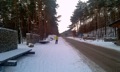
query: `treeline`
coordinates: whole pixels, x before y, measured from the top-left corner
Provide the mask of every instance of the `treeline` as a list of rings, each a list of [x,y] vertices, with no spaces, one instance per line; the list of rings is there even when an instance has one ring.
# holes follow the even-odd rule
[[[56,0],[0,0],[0,26],[7,28],[13,29],[18,31],[19,34],[17,35],[22,35],[24,38],[26,35],[26,33],[33,33],[38,34],[43,38],[47,37],[47,35],[52,34],[58,34],[58,26],[57,22],[56,9],[58,6],[58,4],[56,4]]]
[[[81,1],[78,2],[75,10],[71,18],[71,23],[72,21],[71,28],[75,26],[75,25],[79,23],[80,24],[79,31],[79,32],[86,33],[93,31],[96,31],[96,33],[98,29],[101,29],[101,32],[104,32],[104,35],[106,35],[108,25],[117,20],[120,19],[120,0],[88,0],[86,3]]]

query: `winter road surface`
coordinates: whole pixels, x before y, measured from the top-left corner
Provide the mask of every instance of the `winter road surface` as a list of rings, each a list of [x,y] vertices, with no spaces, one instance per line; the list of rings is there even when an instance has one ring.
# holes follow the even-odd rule
[[[77,51],[61,38],[59,38],[59,42],[58,44],[54,44],[54,41],[49,42],[51,43],[45,44],[35,44],[34,48],[32,48],[34,52],[35,50],[35,55],[27,55],[23,57],[18,59],[18,63],[16,67],[7,67],[5,68],[5,72],[92,72],[92,71],[87,64],[84,63],[82,57],[81,59],[81,55],[77,53]],[[20,48],[29,48],[25,45],[19,45]]]
[[[106,48],[104,47],[91,44],[79,41],[67,38],[65,38],[66,40],[67,41],[73,46],[77,49],[83,54],[93,61],[107,72],[120,72],[120,51],[114,50],[116,49]],[[102,70],[101,72],[103,72]]]

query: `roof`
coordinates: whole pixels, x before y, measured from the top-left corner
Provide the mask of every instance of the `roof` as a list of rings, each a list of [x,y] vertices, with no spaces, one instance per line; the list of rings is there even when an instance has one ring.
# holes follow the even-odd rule
[[[120,28],[120,19],[116,21],[109,25],[109,26],[114,27]]]

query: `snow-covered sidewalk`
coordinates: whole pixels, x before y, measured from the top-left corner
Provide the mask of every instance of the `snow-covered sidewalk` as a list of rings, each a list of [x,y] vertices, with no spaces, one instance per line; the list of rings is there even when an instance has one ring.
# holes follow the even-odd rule
[[[35,55],[28,55],[23,57],[19,59],[18,58],[18,63],[16,67],[7,67],[5,68],[5,72],[92,72],[92,71],[87,64],[84,63],[83,60],[74,48],[73,48],[66,42],[61,38],[59,38],[59,42],[58,44],[54,44],[54,41],[49,42],[51,43],[45,44],[35,44],[35,48],[34,46],[33,51],[35,51]],[[25,45],[19,45],[20,48],[29,48]]]
[[[84,41],[83,39],[77,38],[69,37],[67,38],[73,39],[78,41],[87,43],[100,46],[111,49],[118,51],[120,51],[120,46],[115,45],[113,42],[105,42],[102,40],[93,40],[95,41],[91,40],[86,40]]]

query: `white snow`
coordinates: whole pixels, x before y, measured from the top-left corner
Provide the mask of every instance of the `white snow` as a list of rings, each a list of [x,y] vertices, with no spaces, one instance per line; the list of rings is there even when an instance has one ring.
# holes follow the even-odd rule
[[[67,38],[73,39],[78,41],[87,43],[96,45],[100,46],[111,49],[118,51],[120,51],[120,46],[115,45],[113,42],[105,42],[102,40],[93,40],[95,41],[91,40],[84,40],[79,38],[73,37],[69,37]]]
[[[0,62],[10,58],[20,54],[30,50],[32,49],[16,49],[11,51],[0,53]]]
[[[78,52],[66,42],[61,38],[59,38],[59,43],[57,44],[54,43],[54,41],[49,42],[51,43],[45,44],[35,44],[33,48],[32,48],[35,53],[34,55],[28,55],[18,59],[18,63],[16,67],[5,67],[5,72],[92,72],[92,71],[87,64],[84,63],[83,60]],[[19,48],[30,48],[25,45],[26,44],[23,44],[19,45]]]

